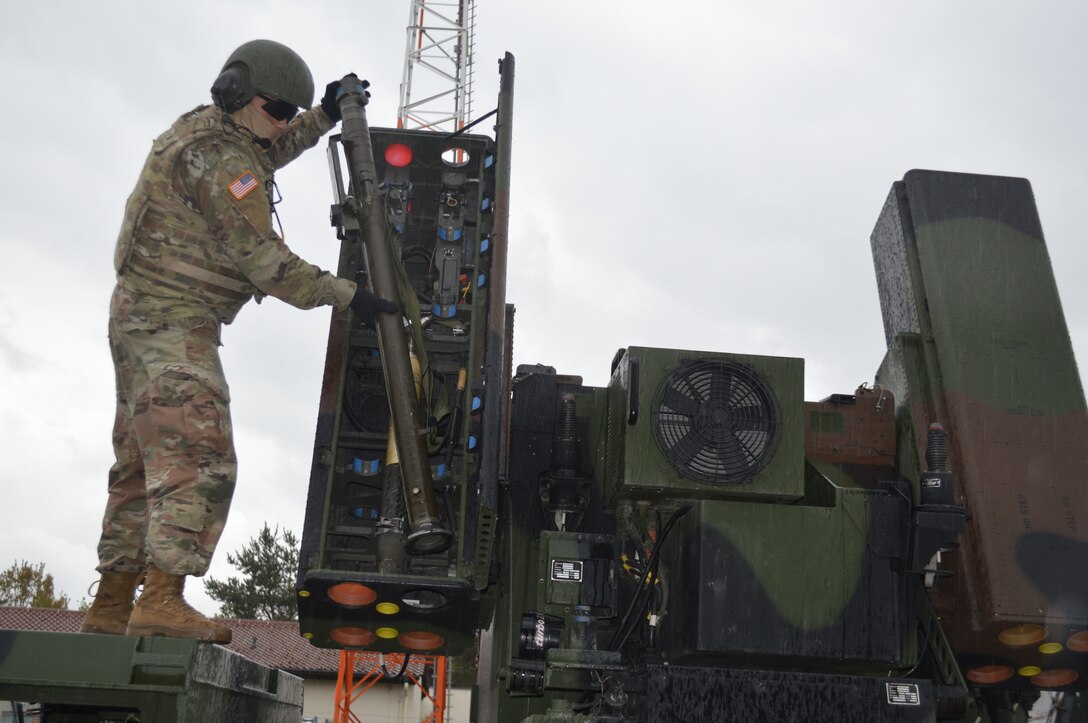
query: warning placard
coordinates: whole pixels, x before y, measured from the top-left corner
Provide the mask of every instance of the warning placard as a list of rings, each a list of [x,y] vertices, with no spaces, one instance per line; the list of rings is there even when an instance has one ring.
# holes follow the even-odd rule
[[[916,706],[920,705],[920,700],[919,685],[911,683],[886,683],[887,697],[887,702],[891,705],[911,705]]]
[[[571,560],[553,559],[551,563],[551,580],[556,581],[581,582],[583,575],[583,562],[580,560]]]

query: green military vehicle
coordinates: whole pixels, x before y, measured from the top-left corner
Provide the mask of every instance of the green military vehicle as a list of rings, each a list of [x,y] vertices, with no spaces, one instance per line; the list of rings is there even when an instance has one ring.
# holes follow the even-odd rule
[[[870,237],[888,346],[870,384],[818,401],[804,401],[802,359],[751,355],[714,339],[692,339],[692,350],[627,347],[615,353],[606,387],[585,386],[579,376],[541,364],[511,368],[514,311],[505,294],[513,109],[513,57],[504,58],[495,136],[368,128],[362,91],[345,93],[343,131],[328,146],[335,191],[332,221],[342,242],[339,274],[363,279],[405,311],[367,329],[345,310],[331,321],[297,586],[302,635],[319,647],[452,657],[454,683],[474,687],[474,721],[627,723],[637,721],[963,721],[1086,720],[1088,711],[1088,412],[1030,185],[1025,179],[917,170],[894,183]],[[0,654],[0,691],[19,687],[12,663]]]
[[[474,685],[477,721],[646,721],[669,720],[926,721],[1020,720],[1049,706],[1061,721],[1083,716],[1088,675],[1088,533],[1081,519],[1088,509],[1088,414],[1030,185],[1025,179],[913,170],[893,186],[871,237],[888,350],[869,385],[815,402],[804,401],[802,359],[750,355],[695,338],[702,351],[629,347],[616,352],[605,388],[542,364],[510,368],[513,311],[504,290],[514,64],[505,59],[495,137],[345,127],[330,149],[336,195],[333,216],[342,244],[340,275],[360,275],[400,298],[407,322],[369,331],[345,315],[332,320],[298,585],[302,631],[317,646],[454,656],[457,682]],[[397,367],[387,346],[406,342],[411,351]],[[374,245],[389,251],[391,271],[381,268]],[[374,164],[358,160],[368,142]],[[396,419],[406,398],[409,420]]]

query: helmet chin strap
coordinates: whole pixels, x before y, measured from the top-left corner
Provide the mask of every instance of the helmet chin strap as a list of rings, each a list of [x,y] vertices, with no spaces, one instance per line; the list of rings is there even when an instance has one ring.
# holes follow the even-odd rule
[[[224,117],[227,124],[236,130],[240,131],[244,135],[248,136],[253,143],[266,150],[270,148],[272,144],[271,140],[259,136],[253,131],[247,127],[239,123],[228,113],[224,113]]]

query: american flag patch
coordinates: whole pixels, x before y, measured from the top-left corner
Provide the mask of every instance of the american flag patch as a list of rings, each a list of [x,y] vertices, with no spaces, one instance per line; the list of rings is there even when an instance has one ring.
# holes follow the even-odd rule
[[[258,188],[259,184],[254,174],[251,171],[247,170],[230,184],[229,183],[228,189],[232,196],[237,200],[241,200],[254,190]]]

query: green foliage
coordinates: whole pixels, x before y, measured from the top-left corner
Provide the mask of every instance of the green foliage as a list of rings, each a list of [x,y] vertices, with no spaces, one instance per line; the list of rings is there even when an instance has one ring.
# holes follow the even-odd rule
[[[10,606],[64,609],[68,609],[70,598],[65,594],[56,595],[53,576],[44,572],[44,562],[33,565],[24,560],[15,562],[7,569],[0,573],[0,605]]]
[[[241,577],[231,577],[225,581],[208,578],[204,581],[204,589],[211,598],[221,603],[220,616],[234,618],[272,620],[297,620],[296,596],[294,586],[299,557],[298,538],[289,530],[269,529],[266,522],[260,533],[241,549],[228,555],[228,562],[241,573]]]

